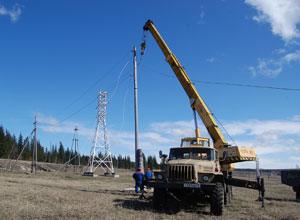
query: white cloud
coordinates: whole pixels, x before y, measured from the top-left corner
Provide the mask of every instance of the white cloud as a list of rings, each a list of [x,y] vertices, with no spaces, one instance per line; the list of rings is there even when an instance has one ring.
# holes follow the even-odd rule
[[[278,49],[277,49],[272,52],[276,54],[281,54],[286,53],[286,49],[282,48]]]
[[[289,64],[290,62],[295,61],[300,61],[300,50],[295,51],[297,52],[287,54],[282,58],[283,60],[284,61]]]
[[[211,57],[212,58],[208,58],[207,57],[206,62],[213,63],[215,60],[215,58]]]
[[[176,137],[180,137],[184,135],[192,135],[194,130],[193,129],[193,120],[189,121],[184,121],[166,122],[156,122],[151,124],[150,126],[154,131],[162,133]]]
[[[37,122],[40,123],[54,125],[58,124],[58,122],[55,118],[51,117],[43,117],[43,115],[39,114],[37,117]]]
[[[300,24],[300,0],[245,0],[246,4],[250,5],[256,9],[258,14],[252,18],[259,23],[269,23],[271,26],[273,34],[279,36],[287,43],[295,42],[295,40],[300,38],[300,29],[296,26]],[[279,49],[274,51],[277,55],[280,54],[285,54],[285,55],[280,58],[274,59],[258,59],[257,65],[249,67],[249,69],[252,73],[253,76],[261,75],[273,78],[277,76],[282,72],[284,67],[292,62],[300,61],[300,51],[298,50],[294,52],[286,54],[286,50],[284,49]]]
[[[282,72],[282,65],[283,65],[281,61],[270,59],[269,60],[263,59],[258,59],[258,63],[257,67],[255,67],[251,66],[249,69],[252,73],[253,76],[259,75],[263,75],[272,78],[276,77],[278,74]]]
[[[252,73],[253,76],[259,75],[263,75],[272,78],[274,78],[280,74],[283,70],[284,66],[288,65],[292,62],[299,62],[300,60],[300,50],[296,50],[295,52],[289,53],[277,59],[258,59],[258,63],[256,67],[251,66],[249,69]]]
[[[205,24],[205,19],[204,21],[205,16],[205,12],[204,11],[203,6],[201,6],[200,11],[200,13],[199,18],[197,23],[200,24]]]
[[[293,118],[293,120],[298,121],[300,121],[300,115],[295,115]]]
[[[296,25],[300,23],[300,0],[245,0],[245,4],[246,3],[254,7],[258,11],[257,15],[252,18],[256,21],[261,22],[270,23],[272,30],[273,34],[280,36],[284,41],[288,42],[293,39],[300,37],[300,32]]]
[[[42,131],[50,133],[56,133],[73,134],[76,126],[78,129],[78,135],[85,136],[89,138],[93,137],[95,130],[91,128],[88,128],[83,125],[77,123],[71,122],[63,122],[65,123],[57,124],[59,123],[50,124],[50,123],[42,125],[38,125],[39,128],[43,130]],[[57,120],[53,118],[52,117],[53,122],[56,122]],[[51,120],[50,121],[51,123]]]
[[[14,7],[10,10],[6,9],[3,5],[0,4],[0,15],[8,15],[10,18],[11,22],[17,22],[22,13],[20,5],[17,4],[13,6]]]
[[[291,160],[298,161],[300,162],[300,157],[297,157],[293,156],[288,158]]]
[[[253,147],[258,155],[263,168],[275,168],[280,167],[289,168],[295,166],[295,160],[289,160],[290,156],[295,159],[300,157],[300,115],[295,115],[289,119],[283,120],[254,120],[236,121],[223,123],[227,131],[235,140],[238,146]],[[142,149],[146,156],[155,155],[158,157],[159,150],[168,153],[170,147],[179,146],[181,138],[190,136],[194,136],[194,123],[192,119],[189,121],[159,122],[151,123],[147,131],[139,132],[139,147]],[[111,149],[114,154],[126,154],[124,155],[134,154],[134,147],[135,141],[134,132],[120,131],[109,129],[108,132]],[[46,124],[39,127],[45,132],[59,134],[73,134],[75,125],[79,128],[78,134],[83,138],[88,138],[90,143],[93,141],[95,129],[86,127],[81,124],[70,122],[66,122],[56,125]],[[205,127],[200,123],[201,136],[205,137],[209,137]],[[237,167],[248,167],[255,166],[255,163],[247,163],[237,164]],[[89,148],[93,144],[88,144]],[[269,159],[271,156],[272,160]]]
[[[228,131],[231,135],[240,135],[259,136],[269,134],[275,134],[286,135],[291,134],[296,135],[300,133],[300,123],[299,121],[287,120],[268,120],[264,121],[254,120],[249,120],[245,121],[237,121],[225,124],[225,126]]]

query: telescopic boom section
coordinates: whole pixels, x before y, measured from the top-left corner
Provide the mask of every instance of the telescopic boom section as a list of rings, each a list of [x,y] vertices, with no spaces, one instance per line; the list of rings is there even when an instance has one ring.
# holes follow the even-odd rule
[[[165,56],[167,61],[174,72],[177,78],[188,96],[191,103],[191,107],[197,111],[200,117],[208,131],[214,143],[214,147],[218,149],[229,145],[226,140],[209,110],[200,95],[199,95],[192,82],[179,62],[176,57],[171,51],[159,33],[151,20],[148,20],[143,28],[146,31],[150,31],[157,43],[161,49]],[[145,47],[145,44],[143,42],[142,47]]]

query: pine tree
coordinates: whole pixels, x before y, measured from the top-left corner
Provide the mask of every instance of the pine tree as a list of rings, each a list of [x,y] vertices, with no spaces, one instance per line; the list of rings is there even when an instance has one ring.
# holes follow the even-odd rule
[[[0,126],[0,158],[2,158],[4,153],[4,147],[5,137],[4,130],[2,126]]]
[[[60,163],[64,163],[66,159],[65,157],[64,148],[62,142],[59,143],[59,147],[58,158]]]
[[[71,153],[68,147],[66,151],[65,150],[65,155],[66,161],[69,161],[69,159],[72,159]],[[71,161],[71,163],[72,163],[72,162]]]
[[[157,162],[156,156],[154,156],[153,159],[153,164],[154,168],[153,166],[154,169],[159,169],[160,167],[160,166]]]

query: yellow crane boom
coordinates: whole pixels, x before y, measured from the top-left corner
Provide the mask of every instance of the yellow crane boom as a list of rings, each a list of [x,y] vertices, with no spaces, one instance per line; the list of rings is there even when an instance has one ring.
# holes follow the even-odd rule
[[[167,61],[174,72],[177,78],[180,82],[183,88],[188,96],[191,103],[191,107],[196,110],[208,131],[214,143],[214,147],[218,149],[228,145],[226,140],[219,128],[211,113],[201,97],[198,93],[194,86],[192,82],[179,62],[176,57],[171,51],[161,36],[151,20],[148,20],[144,26],[143,29],[147,31],[149,30],[158,44],[165,56]]]
[[[144,31],[150,31],[166,58],[166,59],[189,98],[191,105],[192,109],[196,110],[212,139],[214,144],[214,148],[218,149],[220,155],[222,167],[225,169],[231,169],[230,166],[231,163],[246,161],[252,161],[256,160],[256,156],[255,152],[253,148],[245,147],[239,147],[235,146],[233,147],[229,146],[226,140],[208,108],[194,86],[192,82],[179,62],[176,57],[171,51],[161,36],[151,20],[148,20],[143,27]],[[146,46],[145,41],[141,45],[143,54]],[[196,137],[199,138],[199,132],[196,127]]]

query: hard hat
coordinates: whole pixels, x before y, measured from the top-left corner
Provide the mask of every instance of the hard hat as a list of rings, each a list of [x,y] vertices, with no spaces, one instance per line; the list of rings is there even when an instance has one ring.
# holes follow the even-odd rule
[[[152,169],[148,168],[146,169],[149,171]]]
[[[141,168],[136,169],[139,171],[141,171]]]

